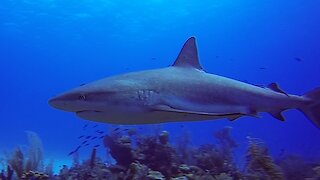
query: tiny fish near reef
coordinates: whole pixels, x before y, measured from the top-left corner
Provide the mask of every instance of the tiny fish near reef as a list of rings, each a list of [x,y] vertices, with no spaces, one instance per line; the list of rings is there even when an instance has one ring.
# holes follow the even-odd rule
[[[192,37],[187,40],[173,65],[166,68],[134,72],[110,77],[83,85],[49,100],[49,104],[54,107],[66,111],[75,112],[79,117],[90,120],[115,124],[145,124],[188,121],[211,120],[216,119],[227,118],[233,120],[243,116],[251,116],[258,117],[258,112],[267,112],[277,119],[284,121],[284,117],[281,113],[286,110],[295,108],[301,111],[318,127],[320,127],[320,87],[302,96],[292,95],[285,92],[274,83],[267,87],[258,87],[253,85],[205,72],[200,64],[198,54],[195,38]]]

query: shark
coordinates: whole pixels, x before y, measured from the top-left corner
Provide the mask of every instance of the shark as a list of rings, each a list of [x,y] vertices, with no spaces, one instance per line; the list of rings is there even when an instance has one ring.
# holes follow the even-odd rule
[[[302,96],[289,94],[279,87],[278,83],[272,83],[265,87],[261,87],[218,75],[207,73],[200,64],[197,46],[195,37],[190,37],[183,46],[175,61],[171,66],[164,68],[133,72],[113,76],[82,85],[59,95],[49,100],[49,104],[53,107],[64,111],[73,112],[81,118],[89,120],[113,124],[120,124],[124,125],[137,124],[152,124],[174,122],[180,122],[210,120],[221,119],[228,119],[232,121],[244,116],[259,117],[261,112],[267,112],[280,121],[286,120],[282,113],[289,109],[297,109],[304,113],[316,127],[320,128],[320,88],[316,88]]]

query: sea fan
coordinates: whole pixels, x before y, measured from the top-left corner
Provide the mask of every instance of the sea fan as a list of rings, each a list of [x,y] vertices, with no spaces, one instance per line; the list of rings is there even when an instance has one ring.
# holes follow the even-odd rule
[[[284,180],[284,176],[281,170],[274,162],[272,158],[269,154],[268,149],[261,141],[261,140],[248,137],[249,145],[248,151],[246,156],[247,160],[246,171],[247,175],[247,179],[267,179],[280,180]]]

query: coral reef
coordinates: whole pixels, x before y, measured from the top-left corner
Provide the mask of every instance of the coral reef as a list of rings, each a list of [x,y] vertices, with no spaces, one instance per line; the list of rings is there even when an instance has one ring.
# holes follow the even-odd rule
[[[211,179],[240,179],[241,175],[238,171],[232,160],[232,152],[236,145],[230,135],[230,129],[223,129],[215,134],[218,141],[218,145],[204,145],[191,151],[185,151],[185,155],[192,159],[191,161],[196,163],[186,164],[182,156],[177,154],[177,149],[170,142],[170,135],[168,131],[157,131],[159,134],[147,136],[137,136],[132,134],[129,136],[118,131],[112,133],[105,136],[103,142],[108,151],[117,163],[113,165],[105,165],[101,160],[96,158],[96,150],[93,149],[91,157],[85,163],[81,164],[75,159],[74,165],[70,168],[63,166],[60,175],[55,178],[62,179],[129,179],[163,180],[168,179],[181,180],[188,179],[193,180],[198,179],[202,180]],[[185,139],[182,142],[188,143],[190,141]],[[181,145],[176,147],[188,147],[180,144]]]
[[[303,158],[296,155],[285,155],[285,156],[278,158],[276,161],[283,171],[285,176],[285,179],[296,180],[304,179],[308,179],[312,180],[312,178],[316,179],[320,179],[320,163],[314,163],[306,162]]]
[[[38,135],[34,132],[30,131],[26,131],[27,134],[29,146],[28,145],[29,149],[27,159],[25,166],[25,170],[27,171],[31,171],[35,170],[42,169],[44,168],[43,161],[43,149],[42,142]]]
[[[216,145],[210,144],[206,144],[199,147],[196,151],[194,157],[197,166],[204,170],[208,172],[213,176],[219,176],[223,173],[227,174],[234,177],[238,179],[241,177],[241,173],[237,169],[233,160],[233,152],[237,145],[235,141],[231,137],[231,127],[226,127],[214,133],[214,135],[218,142]]]
[[[95,167],[94,166],[96,165],[96,157],[97,149],[95,148],[94,147],[91,154],[90,163],[90,167],[91,169]]]
[[[15,150],[13,154],[8,157],[7,160],[8,167],[6,172],[7,174],[6,176],[4,172],[1,173],[1,179],[8,179],[6,180],[15,179],[30,179],[34,180],[41,179],[48,179],[53,176],[53,171],[52,169],[53,165],[51,161],[46,168],[44,167],[43,160],[43,151],[42,142],[38,135],[35,132],[27,131],[28,143],[28,152],[24,153],[19,147]]]
[[[7,169],[6,174],[7,172],[6,176],[4,170],[1,171],[0,176],[0,180],[8,180],[12,179],[12,178],[14,171],[9,167],[11,166],[7,165]]]
[[[73,179],[81,179],[85,180],[94,179],[115,179],[112,175],[112,170],[107,167],[100,159],[96,159],[95,164],[92,168],[91,163],[91,159],[88,159],[90,160],[84,162],[83,164],[79,164],[78,166],[73,166],[69,169],[65,164],[63,167],[60,171],[60,174],[54,177],[54,179],[66,180]]]
[[[43,163],[43,156],[42,145],[40,140],[35,133],[29,134],[29,147],[29,153],[22,152],[20,148],[17,148],[7,161],[7,169],[1,171],[0,180],[21,179],[36,180],[40,179],[63,180],[99,180],[103,179],[110,180],[241,180],[277,180],[288,179],[292,180],[299,179],[320,179],[320,164],[307,162],[299,157],[286,155],[273,160],[266,145],[259,139],[252,138],[248,137],[248,148],[246,156],[246,164],[242,172],[234,161],[234,152],[238,145],[231,136],[231,127],[226,127],[214,133],[214,137],[218,143],[211,144],[204,144],[198,147],[190,147],[190,136],[182,136],[180,141],[174,144],[170,141],[170,133],[167,131],[160,131],[158,128],[154,135],[141,135],[135,130],[126,129],[124,132],[118,128],[103,137],[104,146],[115,161],[115,163],[106,163],[102,158],[98,157],[96,147],[92,148],[91,154],[87,160],[80,162],[78,151],[73,154],[73,163],[70,167],[63,165],[58,175],[53,175],[52,169],[53,161],[50,161],[48,165],[44,168]]]
[[[166,177],[170,177],[173,172],[177,167],[178,159],[174,158],[177,157],[175,150],[171,147],[168,141],[169,141],[169,133],[166,131],[162,131],[158,137],[141,137],[137,139],[137,144],[138,148],[134,151],[136,152],[137,156],[136,160],[146,165],[152,169],[160,172]]]
[[[182,135],[176,140],[176,147],[175,147],[177,154],[181,160],[181,163],[190,164],[194,164],[193,160],[194,160],[192,156],[194,150],[191,146],[191,133],[184,131],[180,134]]]
[[[272,158],[269,154],[268,152],[268,148],[265,146],[261,140],[248,137],[249,145],[248,151],[247,154],[247,168],[246,166],[247,176],[246,174],[247,179],[265,179],[282,180],[284,179],[284,175],[278,165],[276,165]]]
[[[21,177],[24,171],[24,156],[20,148],[17,148],[14,153],[12,157],[9,160],[8,158],[8,163],[13,170],[14,170],[18,177]]]
[[[35,171],[27,171],[29,172],[24,172],[20,178],[20,179],[25,180],[44,180],[49,179],[49,175],[46,174],[41,172]]]
[[[105,147],[109,148],[110,151],[109,152],[111,155],[116,161],[118,165],[122,166],[127,167],[133,162],[134,158],[134,153],[131,148],[131,139],[127,136],[120,136],[120,134],[116,133],[114,133],[110,135],[106,135],[104,139],[104,143]]]

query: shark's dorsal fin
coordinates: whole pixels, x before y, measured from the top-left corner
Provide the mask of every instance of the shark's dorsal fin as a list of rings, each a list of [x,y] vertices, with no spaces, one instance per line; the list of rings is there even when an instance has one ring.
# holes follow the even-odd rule
[[[173,66],[180,67],[195,68],[201,70],[203,69],[201,65],[200,64],[199,60],[197,47],[195,37],[190,37],[185,43],[182,48],[176,60],[173,65]]]

